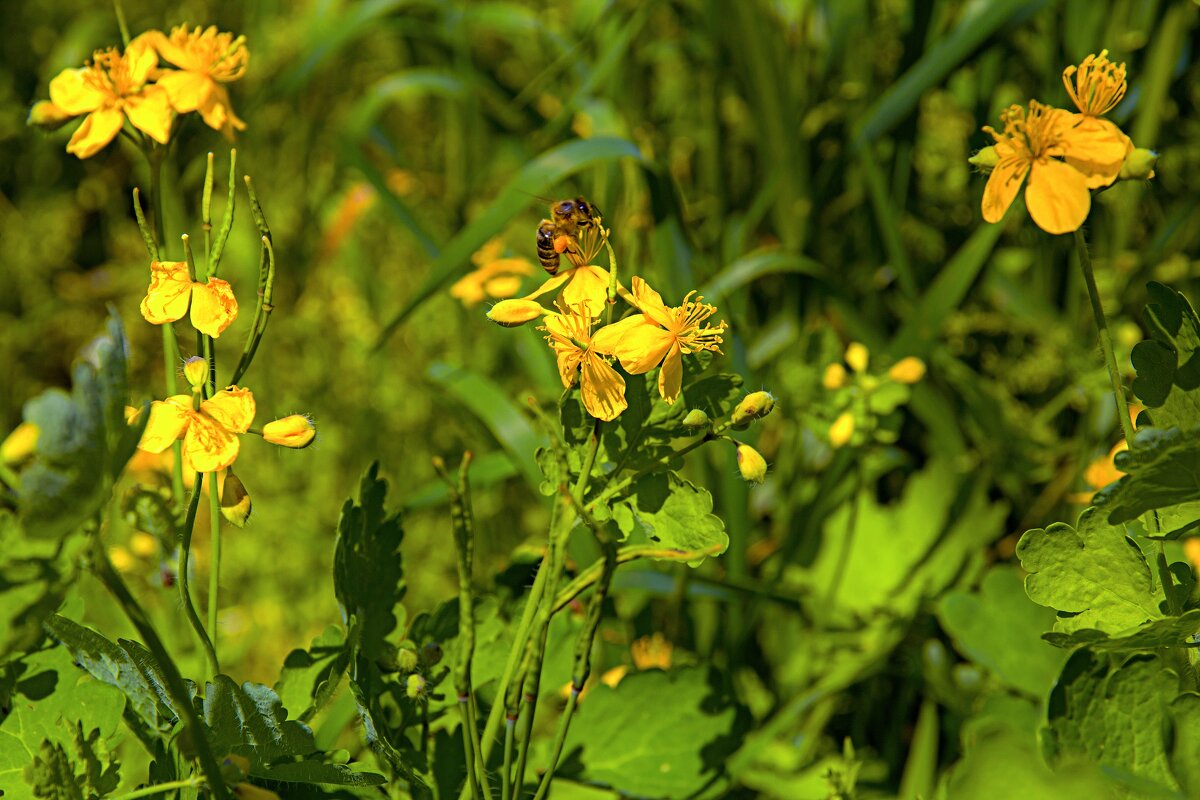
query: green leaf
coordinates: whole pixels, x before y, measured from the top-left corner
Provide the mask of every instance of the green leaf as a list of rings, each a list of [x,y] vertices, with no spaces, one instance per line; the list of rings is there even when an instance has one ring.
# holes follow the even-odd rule
[[[241,755],[251,761],[250,774],[254,777],[286,782],[366,786],[384,784],[385,778],[377,773],[357,772],[346,765],[321,761],[311,728],[297,720],[289,720],[278,695],[268,687],[248,682],[238,685],[226,675],[219,675],[207,685],[202,707],[204,721],[208,728],[211,746],[216,753]]]
[[[81,724],[77,723],[73,732],[73,749],[76,759],[82,763],[82,772],[61,744],[44,740],[39,752],[25,772],[25,780],[32,788],[35,796],[55,800],[98,800],[116,789],[119,783],[119,766],[113,753],[109,751],[98,730],[94,728],[85,738]]]
[[[68,537],[61,542],[26,537],[16,517],[6,510],[0,510],[0,664],[14,653],[33,649],[44,635],[42,624],[61,604],[76,575],[75,559],[80,550],[87,545],[83,536]]]
[[[74,752],[74,732],[79,724],[87,731],[95,730],[111,747],[119,730],[126,698],[116,689],[89,678],[72,664],[71,658],[65,649],[56,647],[23,657],[20,661],[23,669],[11,700],[11,710],[0,722],[0,787],[5,791],[4,800],[27,800],[34,796],[22,779],[23,771],[42,750],[44,742],[61,745],[65,751]]]
[[[538,196],[568,177],[592,165],[627,158],[642,162],[642,156],[637,146],[628,140],[616,137],[595,137],[589,139],[568,141],[548,150],[524,165],[494,200],[440,251],[430,267],[429,275],[397,314],[383,329],[376,346],[381,346],[413,312],[451,280],[468,261],[470,256],[527,207],[531,198]]]
[[[747,254],[732,262],[705,284],[698,294],[704,297],[716,298],[728,295],[762,277],[777,274],[802,274],[824,279],[829,279],[830,272],[821,264],[808,258],[779,250],[769,250]]]
[[[938,618],[960,652],[995,674],[1008,685],[1039,698],[1043,697],[1053,684],[1067,656],[1040,641],[1041,633],[1054,622],[1054,612],[1035,605],[1026,597],[1020,577],[1009,567],[996,566],[986,574],[977,592],[950,591],[938,603]]]
[[[1165,647],[1195,647],[1194,635],[1200,631],[1200,609],[1191,609],[1180,616],[1157,619],[1126,631],[1113,635],[1098,630],[1085,628],[1075,630],[1070,633],[1051,632],[1044,635],[1045,640],[1058,647],[1070,648],[1087,645],[1091,650],[1114,652],[1148,650]]]
[[[1179,678],[1159,657],[1147,654],[1135,655],[1110,670],[1108,658],[1081,648],[1070,657],[1048,701],[1048,726],[1043,741],[1043,749],[1051,765],[1083,759],[1100,765],[1130,784],[1147,782],[1154,788],[1179,789],[1167,759],[1168,706],[1179,693]]]
[[[1200,796],[1200,762],[1195,755],[1200,752],[1200,695],[1190,691],[1175,698],[1168,709],[1171,722],[1171,729],[1169,759],[1173,773],[1179,782],[1186,796],[1193,797]]]
[[[615,514],[626,536],[633,531],[629,523],[631,519],[641,526],[650,540],[667,548],[683,551],[694,551],[713,548],[713,556],[723,553],[728,546],[729,540],[722,520],[711,513],[713,505],[712,497],[707,490],[696,486],[672,472],[649,475],[637,481],[621,504],[631,512],[631,516]],[[705,558],[701,558],[689,565],[698,566]]]
[[[697,667],[669,671],[651,670],[629,674],[614,688],[597,684],[577,712],[564,749],[563,764],[568,765],[577,760],[582,764],[579,777],[626,794],[647,798],[678,798],[717,795],[724,782],[722,763],[739,744],[742,725],[734,699],[719,685],[716,672]],[[564,777],[577,777],[563,766]]]
[[[1136,345],[1130,356],[1137,374],[1133,384],[1134,392],[1148,408],[1148,414],[1154,426],[1160,428],[1178,427],[1186,431],[1200,427],[1200,320],[1192,306],[1182,294],[1160,283],[1152,282],[1147,285],[1148,301],[1143,318],[1152,338]]]
[[[951,766],[944,775],[945,797],[954,800],[1013,800],[1062,800],[1066,798],[1106,798],[1112,796],[1113,785],[1105,780],[1101,772],[1090,764],[1074,763],[1052,770],[1045,765],[1032,736],[1024,737],[1010,730],[993,729],[968,742],[963,759]]]
[[[122,691],[129,700],[134,710],[152,730],[167,731],[180,719],[166,686],[166,680],[149,650],[137,642],[122,640],[115,644],[100,634],[58,614],[54,614],[46,621],[46,628],[71,654],[76,663],[95,678]]]
[[[1126,534],[1123,527],[1105,524],[1098,510],[1090,507],[1082,513],[1076,527],[1060,523],[1026,532],[1017,545],[1016,552],[1024,569],[1030,573],[1026,580],[1026,591],[1032,601],[1060,612],[1053,629],[1062,633],[1071,633],[1088,627],[1110,634],[1120,634],[1147,621],[1162,618],[1150,569],[1140,549]]]
[[[545,444],[545,437],[535,431],[524,412],[510,400],[508,394],[490,379],[470,370],[439,362],[430,365],[426,373],[433,382],[474,414],[487,428],[521,470],[530,486],[536,490],[543,477],[534,458],[535,451]]]
[[[358,645],[369,660],[378,660],[387,654],[386,639],[397,627],[396,607],[403,599],[406,591],[400,549],[404,534],[400,514],[387,514],[384,506],[389,484],[378,476],[379,463],[370,464],[360,480],[359,503],[349,499],[344,503],[339,520],[334,559],[334,590],[346,620],[356,620],[360,634]]]
[[[320,635],[313,640],[308,650],[296,649],[290,652],[286,658],[274,690],[280,697],[285,709],[294,717],[306,722],[331,699],[349,665],[349,652],[346,646],[345,632],[338,626],[331,625]]]
[[[1117,454],[1114,460],[1116,467],[1127,475],[1099,491],[1093,502],[1106,512],[1108,520],[1114,524],[1130,521],[1149,511],[1200,499],[1200,440],[1194,434],[1174,427],[1167,430],[1144,428],[1137,433],[1131,449]]]

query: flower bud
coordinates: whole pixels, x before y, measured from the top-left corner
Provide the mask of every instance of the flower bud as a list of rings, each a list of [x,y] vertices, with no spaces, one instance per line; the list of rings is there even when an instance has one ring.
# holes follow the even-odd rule
[[[994,146],[987,146],[978,151],[977,153],[969,158],[968,162],[985,173],[989,173],[999,164],[999,157]]]
[[[187,359],[184,363],[184,375],[194,392],[199,392],[205,385],[209,377],[208,361],[204,358],[199,356],[194,356]]]
[[[710,418],[704,410],[700,409],[693,409],[683,418],[682,425],[685,427],[695,429],[706,427],[711,423]]]
[[[405,683],[405,691],[407,696],[411,699],[417,699],[421,697],[425,694],[427,687],[427,682],[425,678],[416,672],[408,676]]]
[[[486,315],[488,319],[504,327],[516,327],[537,319],[545,313],[545,309],[536,301],[524,299],[506,299],[498,302],[490,308]]]
[[[23,422],[16,427],[0,445],[0,462],[9,467],[19,465],[34,455],[40,432],[39,427],[33,422]]]
[[[222,778],[228,783],[238,783],[248,777],[251,765],[249,760],[242,756],[230,754],[221,759],[220,770]]]
[[[1188,562],[1192,567],[1194,571],[1200,574],[1200,538],[1196,537],[1190,537],[1183,540],[1182,545],[1185,556]]]
[[[400,671],[406,673],[411,673],[418,667],[419,661],[419,657],[414,646],[409,642],[405,642],[400,645],[397,652],[397,665]]]
[[[853,435],[856,423],[855,418],[852,412],[846,411],[841,414],[834,422],[831,426],[828,434],[831,445],[835,448],[839,448],[847,444]]]
[[[1142,180],[1154,178],[1154,169],[1158,156],[1157,152],[1144,148],[1136,148],[1126,158],[1119,175],[1119,180]]]
[[[42,100],[32,105],[27,118],[27,125],[47,131],[53,131],[60,128],[73,118],[72,116],[48,100]]]
[[[757,419],[764,417],[772,411],[775,404],[775,399],[769,392],[759,391],[750,394],[743,398],[734,411],[731,418],[732,424],[736,426]]]
[[[856,372],[860,373],[866,371],[869,363],[869,352],[866,346],[858,342],[851,342],[847,347],[844,358],[847,364]]]
[[[847,374],[845,368],[839,363],[832,363],[827,366],[823,376],[822,383],[824,388],[831,391],[841,388],[847,384]]]
[[[751,446],[744,444],[737,444],[737,457],[739,472],[745,481],[756,484],[762,484],[765,480],[767,469],[767,463],[760,453]]]
[[[242,481],[230,470],[226,475],[220,497],[220,510],[223,517],[231,524],[240,529],[244,527],[251,513],[252,507],[251,498]]]
[[[315,426],[309,418],[304,415],[294,414],[266,424],[263,428],[263,438],[271,443],[295,449],[302,449],[307,447],[314,441],[316,434]]]
[[[130,550],[137,556],[141,558],[149,558],[155,555],[158,551],[158,540],[152,535],[143,531],[136,531],[130,536],[129,545]]]
[[[135,565],[135,561],[127,548],[120,545],[115,545],[108,549],[108,557],[113,568],[119,572],[129,572]]]
[[[912,385],[918,382],[924,377],[926,370],[926,364],[919,358],[911,356],[900,360],[889,369],[887,376],[895,382]]]

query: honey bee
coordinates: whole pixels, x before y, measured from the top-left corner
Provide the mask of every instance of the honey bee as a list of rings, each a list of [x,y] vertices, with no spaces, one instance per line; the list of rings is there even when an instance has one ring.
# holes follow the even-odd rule
[[[602,226],[602,218],[598,208],[581,197],[554,202],[550,207],[551,219],[543,219],[537,228],[536,244],[539,261],[548,274],[555,275],[559,268],[561,255],[565,253],[574,266],[585,266],[599,251],[607,235]]]

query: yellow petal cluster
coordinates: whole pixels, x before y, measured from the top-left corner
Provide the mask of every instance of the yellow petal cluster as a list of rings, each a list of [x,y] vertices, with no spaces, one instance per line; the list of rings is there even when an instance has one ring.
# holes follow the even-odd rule
[[[196,329],[216,339],[236,319],[238,306],[230,284],[222,279],[211,278],[205,283],[192,281],[186,262],[156,262],[151,262],[151,280],[141,306],[141,313],[148,322],[161,325],[179,320],[190,311],[190,321]]]
[[[1102,117],[1118,104],[1127,90],[1125,65],[1109,61],[1106,50],[1086,57],[1080,65],[1067,67],[1063,73],[1064,86],[1079,112],[1074,113],[1031,100],[1027,108],[1014,104],[1001,114],[1002,131],[985,125],[984,130],[995,139],[994,150],[989,157],[991,172],[983,196],[982,211],[985,221],[999,223],[1024,185],[1026,206],[1034,223],[1052,235],[1073,232],[1085,222],[1091,207],[1091,191],[1111,185],[1121,174],[1126,160],[1136,151],[1132,142],[1116,124]]]
[[[555,353],[559,373],[564,387],[571,388],[578,381],[584,406],[593,417],[606,421],[612,421],[628,407],[624,395],[625,381],[597,351],[591,331],[595,321],[587,304],[571,308],[560,306],[558,313],[547,315],[540,329],[546,332],[546,339]]]
[[[243,38],[220,32],[214,27],[190,31],[182,25],[168,35],[152,30],[137,37],[122,51],[116,48],[98,49],[83,67],[63,69],[49,84],[50,99],[37,102],[30,111],[29,124],[51,130],[75,117],[85,118],[68,142],[67,151],[82,159],[91,157],[113,141],[128,121],[134,129],[162,146],[168,143],[176,114],[198,112],[207,124],[231,137],[233,130],[245,128],[245,124],[233,114],[225,84],[242,78],[249,57]],[[179,68],[168,69],[165,63]]]
[[[183,439],[183,459],[185,464],[197,472],[212,472],[229,467],[237,457],[240,447],[238,436],[248,430],[256,411],[253,394],[249,390],[230,386],[200,403],[199,409],[193,407],[192,396],[178,395],[152,403],[149,417],[138,448],[153,453],[161,453],[178,440]]]

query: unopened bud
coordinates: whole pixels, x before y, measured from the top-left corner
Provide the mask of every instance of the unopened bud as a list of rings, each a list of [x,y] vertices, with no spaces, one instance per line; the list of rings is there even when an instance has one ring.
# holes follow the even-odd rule
[[[199,392],[204,386],[208,380],[209,374],[208,363],[205,358],[198,356],[194,356],[187,359],[184,363],[184,375],[194,392]]]
[[[271,443],[295,449],[302,449],[307,447],[314,441],[316,434],[316,429],[311,419],[304,415],[294,414],[266,424],[263,429],[263,438]]]
[[[226,475],[220,497],[220,510],[222,515],[226,520],[239,529],[244,527],[251,513],[252,507],[251,498],[242,481],[230,470]]]
[[[774,409],[775,399],[768,391],[758,391],[745,396],[732,413],[731,421],[735,426],[755,420],[766,416]]]
[[[536,301],[523,299],[506,299],[498,302],[491,307],[486,315],[488,319],[504,327],[516,327],[537,319],[545,313],[544,307]]]
[[[999,164],[999,156],[994,146],[987,146],[978,151],[977,153],[969,158],[968,162],[985,173],[989,173]]]
[[[831,445],[835,448],[840,448],[849,442],[855,430],[855,418],[852,412],[846,411],[841,414],[834,422],[831,426],[828,434]]]
[[[420,659],[421,663],[428,667],[436,665],[442,660],[443,654],[442,646],[435,642],[430,642],[422,647],[420,654]]]
[[[47,131],[53,131],[60,128],[73,118],[72,116],[47,99],[36,103],[30,109],[27,119],[27,125]]]
[[[31,422],[23,422],[12,431],[0,446],[0,462],[9,467],[17,466],[33,456],[35,452],[40,430],[36,424]]]
[[[158,540],[152,535],[143,531],[136,531],[130,536],[129,545],[130,550],[136,555],[141,558],[149,558],[155,555],[158,550]]]
[[[419,661],[419,656],[411,642],[405,642],[400,645],[397,652],[397,666],[400,671],[406,673],[411,673],[418,667]]]
[[[847,373],[844,367],[839,363],[832,363],[827,366],[823,376],[822,385],[828,390],[835,390],[841,388],[847,384]]]
[[[896,382],[910,385],[918,382],[924,377],[926,370],[926,364],[919,358],[911,356],[900,360],[889,369],[888,377]]]
[[[858,342],[851,342],[847,347],[844,358],[847,364],[856,372],[865,372],[869,363],[869,351],[866,346]]]
[[[1142,180],[1154,178],[1154,169],[1158,156],[1157,152],[1144,148],[1135,148],[1127,157],[1122,166],[1119,176],[1120,180]]]
[[[711,423],[710,419],[707,413],[701,409],[692,409],[683,419],[682,424],[684,427],[696,429],[706,427]]]
[[[427,681],[423,676],[417,673],[413,673],[408,676],[405,683],[405,687],[406,695],[411,699],[417,699],[421,697],[425,694],[427,686]]]
[[[765,480],[767,469],[767,463],[760,453],[751,446],[744,444],[737,444],[737,458],[739,471],[744,480],[756,484],[762,484]]]

